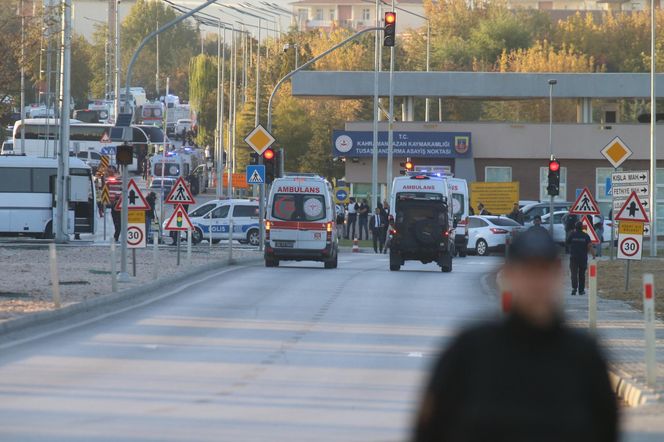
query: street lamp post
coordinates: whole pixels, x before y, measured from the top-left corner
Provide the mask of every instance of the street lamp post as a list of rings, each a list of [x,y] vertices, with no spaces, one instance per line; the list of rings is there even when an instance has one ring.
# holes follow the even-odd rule
[[[557,83],[557,79],[548,79],[549,89],[549,142],[550,160],[554,160],[552,137],[553,113],[553,88]],[[550,195],[549,208],[549,232],[553,237],[554,203],[554,195]]]

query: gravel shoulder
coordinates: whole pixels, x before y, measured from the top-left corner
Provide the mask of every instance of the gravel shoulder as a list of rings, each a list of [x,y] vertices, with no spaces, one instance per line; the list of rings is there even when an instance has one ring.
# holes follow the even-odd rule
[[[2,277],[0,281],[0,322],[8,320],[31,313],[54,310],[50,277],[48,244],[36,246],[22,246],[0,247],[0,268],[2,268]],[[88,246],[65,245],[57,247],[57,259],[62,307],[111,293],[111,259],[110,246]],[[196,267],[218,262],[221,267],[228,261],[228,250],[215,244],[211,249],[205,244],[194,247],[190,265],[186,260],[186,245],[181,250],[181,266],[176,265],[177,258],[175,247],[163,246],[159,248],[158,261],[158,278],[171,277],[190,270]],[[136,249],[136,277],[132,277],[130,282],[118,284],[118,291],[130,289],[154,280],[154,266],[153,248]],[[233,258],[242,258],[255,255],[259,257],[257,250],[233,249]],[[131,250],[128,255],[128,271],[132,274],[132,255]],[[120,270],[118,249],[118,264],[116,268]]]

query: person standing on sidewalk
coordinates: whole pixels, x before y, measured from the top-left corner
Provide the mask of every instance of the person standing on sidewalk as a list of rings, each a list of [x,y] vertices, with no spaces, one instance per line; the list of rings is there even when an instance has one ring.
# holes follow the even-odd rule
[[[368,226],[369,222],[369,215],[370,209],[368,203],[365,198],[359,205],[358,213],[359,235],[359,240],[363,240],[363,231],[364,233],[364,239],[367,240],[369,239],[369,230]]]
[[[382,253],[385,245],[385,232],[387,225],[387,218],[383,214],[382,207],[377,207],[371,219],[371,230],[372,234],[373,246],[375,253]]]
[[[587,267],[587,258],[589,253],[595,258],[595,252],[589,235],[583,231],[583,226],[582,222],[578,221],[575,226],[575,230],[569,234],[566,240],[570,253],[570,266],[572,290],[571,295],[576,295],[578,287],[579,295],[585,295],[585,274]]]
[[[418,412],[413,437],[413,442],[430,442],[451,441],[466,442],[487,441],[514,442],[518,441],[613,442],[618,440],[618,405],[609,381],[606,363],[595,340],[590,336],[566,325],[563,319],[560,293],[562,268],[557,245],[548,233],[538,229],[529,229],[517,236],[511,246],[501,273],[512,295],[512,310],[503,320],[475,326],[462,333],[453,340],[436,364]]]
[[[354,240],[355,238],[355,231],[357,220],[357,212],[358,206],[354,198],[351,198],[348,206],[348,210],[346,236],[347,239]]]

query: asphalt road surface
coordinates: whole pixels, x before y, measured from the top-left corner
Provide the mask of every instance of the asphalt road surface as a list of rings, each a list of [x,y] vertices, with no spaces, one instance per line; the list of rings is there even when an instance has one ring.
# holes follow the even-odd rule
[[[317,263],[287,263],[278,268],[247,266],[212,273],[186,288],[169,288],[174,294],[155,303],[70,330],[10,347],[0,345],[0,441],[107,441],[406,441],[422,383],[439,347],[463,325],[497,313],[495,300],[482,290],[481,278],[500,262],[496,257],[456,259],[453,274],[442,274],[437,266],[408,263],[401,272],[389,272],[386,255],[342,254],[337,270],[325,270]]]

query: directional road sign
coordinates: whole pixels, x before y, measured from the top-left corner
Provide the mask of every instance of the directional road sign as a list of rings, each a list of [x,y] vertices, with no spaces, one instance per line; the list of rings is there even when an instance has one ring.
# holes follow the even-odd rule
[[[579,195],[569,211],[569,213],[580,215],[599,215],[600,213],[599,208],[588,188],[586,187]]]
[[[642,223],[649,222],[648,215],[642,204],[634,191],[630,196],[625,202],[615,218],[615,220],[620,221],[637,221]]]
[[[649,171],[645,170],[640,170],[638,171],[614,172],[611,177],[612,185],[617,186],[632,186],[649,185]]]
[[[597,244],[601,243],[601,241],[592,225],[588,220],[586,216],[582,217],[581,222],[583,226],[583,230],[589,235],[593,244]]]
[[[188,216],[186,211],[182,205],[177,204],[173,213],[165,225],[164,229],[168,231],[182,231],[193,230],[194,228]]]
[[[164,202],[167,204],[195,204],[195,200],[188,187],[183,177],[179,177]]]
[[[615,199],[613,202],[613,207],[614,215],[617,215],[625,203],[628,198],[629,197],[625,198]],[[639,197],[638,199],[641,204],[646,211],[647,212],[650,204],[649,199],[646,197]]]
[[[614,186],[612,189],[612,194],[614,198],[618,199],[622,197],[626,200],[631,194],[633,192],[637,194],[637,196],[649,196],[649,189],[647,185],[639,185],[637,186]]]
[[[265,184],[265,165],[248,165],[246,169],[246,180],[248,184]]]
[[[247,144],[256,152],[260,155],[276,141],[272,135],[265,129],[259,124],[259,125],[250,132],[244,139]]]
[[[134,179],[130,179],[128,183],[127,191],[128,205],[128,210],[150,210],[150,206],[143,195]],[[122,210],[122,198],[120,198],[116,205],[115,210]]]
[[[614,168],[618,168],[621,164],[631,156],[633,152],[632,153],[631,149],[617,136],[612,140],[601,150],[601,154],[612,164]]]

